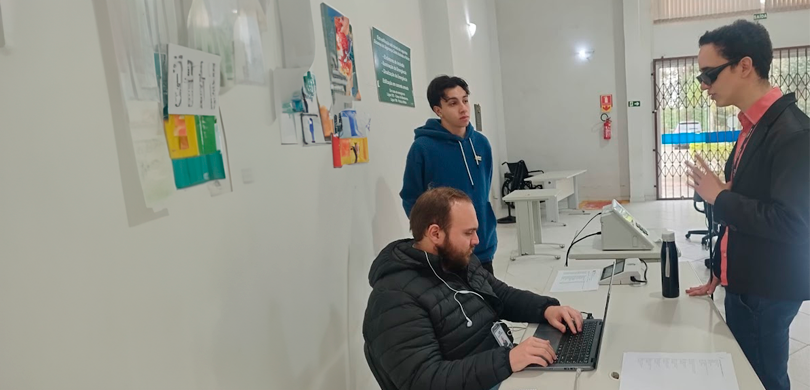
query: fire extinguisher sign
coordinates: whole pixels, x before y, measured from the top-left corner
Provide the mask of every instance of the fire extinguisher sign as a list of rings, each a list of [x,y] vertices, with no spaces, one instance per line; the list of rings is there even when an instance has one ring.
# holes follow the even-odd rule
[[[612,95],[601,95],[600,99],[601,105],[601,112],[604,113],[610,113],[612,109],[613,105],[613,99]]]

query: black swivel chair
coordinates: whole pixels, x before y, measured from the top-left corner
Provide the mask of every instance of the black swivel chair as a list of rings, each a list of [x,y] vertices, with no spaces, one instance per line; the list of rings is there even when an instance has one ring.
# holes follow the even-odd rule
[[[364,344],[364,354],[370,369],[381,389],[382,390],[398,390],[394,383],[390,379],[385,372],[381,371],[376,365],[376,363],[372,357],[369,349],[368,344]]]
[[[704,201],[696,191],[693,200],[693,207],[699,212],[705,214],[707,221],[707,230],[691,230],[687,232],[686,237],[688,240],[693,235],[703,235],[701,242],[704,249],[708,249],[709,253],[709,258],[704,261],[705,267],[710,267],[712,259],[714,255],[714,243],[713,239],[718,236],[719,232],[713,218],[713,206]],[[698,207],[699,203],[703,205],[703,210]]]
[[[522,160],[513,163],[505,162],[501,165],[507,165],[508,171],[504,176],[504,180],[501,191],[502,198],[514,191],[525,189],[529,189],[542,188],[542,186],[535,186],[528,179],[531,173],[543,173],[542,170],[529,171],[525,162]],[[498,219],[497,223],[506,224],[516,223],[516,218],[511,215],[511,211],[514,207],[514,204],[510,202],[505,202],[508,210],[508,216]]]

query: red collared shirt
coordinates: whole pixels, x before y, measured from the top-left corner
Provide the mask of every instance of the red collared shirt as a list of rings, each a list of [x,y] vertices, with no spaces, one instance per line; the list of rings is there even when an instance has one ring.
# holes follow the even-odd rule
[[[732,179],[741,160],[748,142],[750,138],[749,134],[772,105],[784,95],[778,87],[774,87],[764,96],[745,112],[741,112],[738,117],[742,125],[742,130],[738,137],[734,159],[732,167]],[[724,287],[728,285],[727,270],[727,263],[728,241],[729,233],[727,229],[720,243],[721,259],[721,283]]]

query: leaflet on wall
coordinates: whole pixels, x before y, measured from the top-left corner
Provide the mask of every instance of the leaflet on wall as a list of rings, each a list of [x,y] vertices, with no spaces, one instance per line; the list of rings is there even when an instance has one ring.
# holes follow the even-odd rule
[[[331,141],[332,126],[325,126],[322,116],[326,113],[328,119],[328,109],[319,105],[317,94],[317,85],[313,71],[303,68],[295,69],[278,69],[274,71],[274,89],[276,93],[276,98],[282,144],[298,144],[302,138],[306,145],[317,144],[326,144]],[[309,121],[306,126],[302,126],[301,114],[307,114],[316,121],[311,128],[313,131],[317,130],[317,135],[310,134],[309,138],[298,136],[303,133],[304,127],[309,128]],[[311,141],[315,136],[315,142]]]
[[[167,64],[168,69],[167,76],[167,100],[168,113],[174,115],[191,115],[214,116],[218,115],[218,103],[220,87],[220,60],[218,56],[172,44],[169,44]]]

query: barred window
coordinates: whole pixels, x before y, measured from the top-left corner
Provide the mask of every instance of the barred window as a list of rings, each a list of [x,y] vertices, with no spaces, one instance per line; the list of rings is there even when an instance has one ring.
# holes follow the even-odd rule
[[[765,0],[763,5],[762,0],[653,0],[653,19],[655,23],[692,19],[699,19],[765,12],[776,12],[810,8],[810,0]]]
[[[738,118],[739,110],[734,107],[720,107],[703,91],[696,77],[700,72],[697,57],[668,58],[654,60],[654,85],[656,129],[656,157],[658,199],[679,199],[692,198],[694,193],[688,184],[685,161],[694,161],[694,155],[699,153],[705,158],[713,170],[721,177],[727,160],[741,131],[742,126]],[[801,47],[774,49],[774,58],[770,71],[770,81],[772,85],[780,87],[784,93],[795,93],[798,107],[810,115],[810,45]]]

